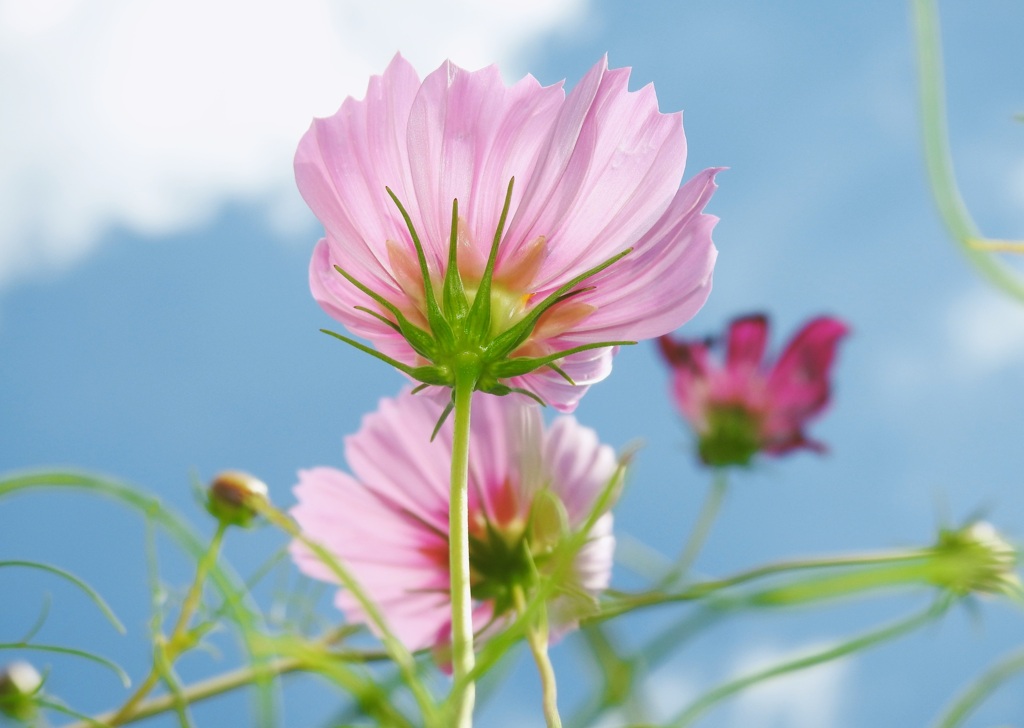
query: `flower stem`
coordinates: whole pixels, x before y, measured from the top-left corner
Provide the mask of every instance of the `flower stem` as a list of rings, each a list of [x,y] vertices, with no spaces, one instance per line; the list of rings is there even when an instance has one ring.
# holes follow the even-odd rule
[[[542,686],[542,702],[547,728],[563,728],[557,705],[557,691],[555,675],[548,654],[548,642],[549,636],[546,610],[542,610],[539,619],[539,624],[531,624],[527,632],[527,640],[537,666]],[[513,589],[513,596],[517,613],[523,615],[526,611],[526,601],[522,588],[516,585]]]
[[[1024,282],[1014,270],[993,256],[978,242],[984,242],[957,188],[949,146],[944,91],[940,36],[936,0],[912,0],[917,49],[924,155],[933,195],[946,228],[978,271],[1000,290],[1019,300],[1024,300]]]
[[[701,509],[697,520],[685,546],[674,566],[662,579],[659,585],[662,589],[670,587],[680,579],[686,576],[699,554],[708,536],[721,507],[727,488],[727,478],[724,468],[715,468],[712,483]]]
[[[936,728],[955,728],[961,725],[967,718],[986,698],[1006,681],[1024,671],[1024,649],[1018,648],[996,663],[972,683],[943,714],[935,724]]]
[[[470,431],[472,396],[476,382],[475,371],[459,370],[456,374],[456,385],[454,389],[454,430],[452,448],[449,525],[450,583],[452,622],[453,693],[450,697],[456,728],[471,728],[475,697],[475,682],[466,679],[475,666],[468,538],[468,487]]]
[[[744,676],[713,689],[699,698],[667,725],[673,728],[684,728],[691,725],[712,706],[746,688],[766,680],[835,660],[883,642],[898,638],[934,621],[944,614],[952,602],[949,598],[941,598],[925,610],[909,617],[863,634],[850,640],[813,653],[780,663],[766,669]]]
[[[164,643],[155,645],[154,665],[147,677],[119,710],[106,723],[112,726],[120,725],[132,717],[137,707],[157,684],[161,676],[160,662],[171,666],[178,656],[192,646],[192,639],[188,633],[188,626],[201,600],[203,588],[207,575],[217,560],[227,526],[226,522],[220,522],[208,548],[198,563],[195,577],[182,605],[177,621],[169,637]]]

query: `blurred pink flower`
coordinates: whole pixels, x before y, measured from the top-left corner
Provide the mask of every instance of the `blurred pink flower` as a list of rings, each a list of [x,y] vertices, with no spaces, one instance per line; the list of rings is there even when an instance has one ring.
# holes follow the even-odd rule
[[[812,320],[799,331],[773,365],[764,361],[769,324],[763,314],[736,319],[730,324],[724,365],[717,365],[710,356],[713,341],[677,341],[666,335],[659,339],[662,354],[674,371],[674,392],[678,406],[697,434],[699,454],[704,462],[712,466],[746,465],[757,451],[779,455],[801,447],[823,452],[825,446],[807,438],[803,430],[806,423],[821,413],[828,404],[830,392],[829,373],[838,343],[848,332],[847,326],[836,318],[822,317]]]
[[[305,533],[338,556],[381,609],[393,632],[411,649],[446,646],[450,639],[448,489],[452,433],[451,421],[444,426],[433,443],[428,439],[436,420],[436,404],[405,391],[397,399],[382,399],[379,410],[365,417],[360,432],[345,439],[345,453],[355,477],[326,466],[300,471],[295,493],[299,503],[290,511]],[[512,587],[523,586],[528,596],[534,579],[530,559],[541,573],[550,568],[566,539],[583,528],[605,487],[616,475],[618,464],[611,447],[599,443],[596,434],[569,416],[561,416],[545,429],[539,408],[523,398],[499,398],[476,394],[471,428],[469,496],[470,558],[475,631],[479,632],[500,623],[513,610]],[[610,511],[598,517],[548,608],[555,634],[571,628],[592,605],[587,603],[609,584],[614,544]],[[297,541],[291,551],[301,571],[315,578],[337,583],[330,570]],[[351,622],[367,622],[361,607],[347,591],[340,590],[335,601]]]
[[[299,144],[294,163],[298,188],[327,232],[315,249],[310,270],[311,291],[324,310],[420,382],[451,387],[451,366],[465,348],[481,359],[477,389],[497,394],[522,389],[564,411],[571,411],[590,385],[609,375],[615,342],[651,338],[679,328],[702,306],[709,292],[716,253],[710,236],[717,218],[701,213],[714,190],[716,169],[706,169],[680,188],[687,149],[680,113],[660,114],[652,85],[628,93],[629,69],[609,70],[601,59],[566,96],[560,84],[544,88],[530,75],[508,88],[494,66],[471,73],[447,62],[421,81],[410,64],[397,55],[382,76],[371,77],[365,100],[346,99],[335,116],[315,120]],[[506,203],[509,208],[493,266],[487,265]],[[424,254],[420,261],[411,230],[415,230]],[[458,203],[457,231],[451,231],[455,199]],[[630,254],[595,272],[629,248]],[[479,311],[466,315],[480,297]]]

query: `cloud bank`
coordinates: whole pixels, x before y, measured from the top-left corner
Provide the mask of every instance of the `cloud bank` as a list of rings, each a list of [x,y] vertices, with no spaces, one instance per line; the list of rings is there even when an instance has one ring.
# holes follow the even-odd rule
[[[424,74],[447,57],[468,68],[499,62],[508,76],[518,76],[517,55],[531,42],[580,18],[587,0],[436,0],[410,3],[399,0],[296,0],[287,4],[268,0],[48,0],[0,0],[0,182],[0,286],[24,277],[67,266],[93,250],[105,232],[118,227],[142,234],[163,234],[203,224],[226,199],[266,200],[270,220],[294,220],[300,205],[291,180],[291,154],[312,117],[332,114],[346,95],[363,95],[369,74],[380,72],[399,49]]]

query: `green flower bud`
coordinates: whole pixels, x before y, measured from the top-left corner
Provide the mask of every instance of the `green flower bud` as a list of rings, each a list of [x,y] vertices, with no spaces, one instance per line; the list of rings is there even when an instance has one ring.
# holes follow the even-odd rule
[[[18,720],[27,721],[34,715],[36,708],[34,697],[42,685],[42,678],[36,669],[29,663],[22,661],[18,661],[9,664],[0,671],[0,712],[7,716]]]
[[[975,593],[1021,596],[1022,590],[1021,580],[1016,572],[1019,556],[1017,550],[990,523],[978,521],[958,530],[944,530],[940,532],[939,540],[932,550],[935,557],[931,569],[930,580],[937,585],[959,596]]]
[[[250,474],[239,471],[224,471],[214,478],[208,489],[207,508],[210,513],[224,524],[248,527],[259,513],[255,504],[268,502],[268,486]]]

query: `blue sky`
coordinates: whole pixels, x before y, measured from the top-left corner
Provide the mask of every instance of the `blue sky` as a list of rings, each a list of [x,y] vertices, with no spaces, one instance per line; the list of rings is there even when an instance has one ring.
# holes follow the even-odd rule
[[[812,430],[832,451],[766,462],[737,478],[698,568],[716,575],[776,557],[927,543],[941,523],[959,522],[980,510],[1010,537],[1024,538],[1020,395],[1024,388],[1024,312],[987,289],[948,241],[932,207],[920,157],[909,8],[900,3],[645,2],[496,3],[488,13],[456,0],[423,3],[407,18],[392,4],[296,3],[286,11],[261,4],[199,3],[82,3],[66,0],[32,10],[0,2],[0,49],[4,170],[0,172],[0,471],[55,465],[86,467],[140,484],[209,529],[190,492],[190,478],[241,467],[265,478],[277,503],[288,504],[297,468],[342,463],[340,444],[378,400],[401,387],[399,376],[317,332],[330,322],[308,295],[305,269],[320,228],[291,188],[290,155],[310,116],[330,113],[399,49],[425,72],[449,55],[469,67],[499,60],[508,79],[529,71],[546,83],[577,79],[606,51],[612,66],[633,66],[633,87],[653,81],[663,110],[684,109],[689,174],[707,166],[728,166],[708,210],[722,218],[715,235],[720,255],[710,302],[684,331],[696,336],[717,332],[731,317],[756,310],[772,314],[776,347],[808,317],[827,312],[848,319],[854,331],[841,350],[833,409]],[[45,560],[80,574],[106,595],[131,631],[119,638],[75,592],[26,574],[1,573],[0,642],[27,630],[49,591],[54,605],[39,640],[81,646],[111,657],[139,676],[148,664],[143,529],[114,506],[53,493],[15,498],[0,506],[0,557]],[[938,626],[811,676],[766,688],[712,714],[703,725],[777,728],[925,725],[957,688],[1024,636],[1020,615],[1001,603],[982,603],[976,619],[958,611]],[[963,193],[982,230],[993,237],[1020,237],[1024,228],[1024,126],[1012,118],[1024,110],[1019,83],[1024,5],[986,0],[942,6],[953,151]],[[617,447],[641,437],[646,444],[617,513],[617,530],[668,554],[676,553],[707,485],[667,396],[667,376],[649,345],[620,353],[612,377],[588,393],[576,416]],[[651,700],[670,706],[746,666],[840,637],[906,612],[921,600],[894,596],[818,612],[739,619],[698,640],[650,680]],[[120,700],[117,681],[78,663],[49,658],[51,688],[85,711],[106,709]],[[485,711],[482,725],[540,725],[534,676],[523,658]],[[304,683],[288,691],[289,725],[320,725],[336,703],[327,689]],[[245,574],[281,544],[276,533],[232,533],[227,554]],[[978,727],[1024,720],[1020,691],[1010,687],[967,724]],[[554,651],[566,705],[579,696],[577,648],[571,640]],[[196,712],[200,725],[236,725],[241,699],[225,699]],[[622,625],[626,641],[672,616],[654,612]],[[187,677],[218,671],[216,659],[196,654],[181,665]],[[167,579],[184,584],[188,569],[164,548]]]

